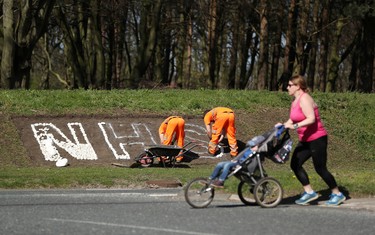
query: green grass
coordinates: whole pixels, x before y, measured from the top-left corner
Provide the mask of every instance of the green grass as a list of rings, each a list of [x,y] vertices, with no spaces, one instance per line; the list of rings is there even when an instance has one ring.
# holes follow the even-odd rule
[[[178,181],[184,184],[190,180],[198,176],[208,176],[213,168],[209,167],[163,169],[161,168],[143,168],[145,169],[136,168],[102,167],[68,168],[24,167],[19,168],[13,167],[0,168],[0,188],[5,189],[47,188],[108,188],[147,187],[147,181],[158,180],[169,180]],[[365,169],[355,173],[353,170],[333,170],[332,172],[335,176],[341,189],[352,197],[361,197],[374,196],[374,186],[375,184],[374,173],[372,169]],[[297,195],[301,192],[301,186],[287,166],[285,165],[278,169],[272,168],[267,170],[269,175],[276,178],[283,186],[285,197]],[[326,191],[327,187],[317,174],[310,168],[310,180],[316,191]],[[233,193],[237,192],[237,186],[239,182],[236,178],[232,177],[227,180],[223,191]]]
[[[235,109],[243,109],[254,108],[260,105],[265,105],[273,107],[285,107],[285,105],[289,105],[290,99],[285,93],[226,90],[217,91],[211,90],[128,90],[106,91],[84,91],[80,90],[66,91],[34,91],[0,90],[0,111],[3,110],[10,114],[17,115],[56,114],[94,114],[107,113],[112,110],[123,109],[140,112],[151,112],[166,113],[166,110],[183,114],[198,115],[204,110],[218,105],[223,106],[229,106]]]
[[[55,168],[41,167],[23,167],[19,168],[13,167],[0,168],[0,188],[10,189],[13,188],[59,188],[82,187],[88,188],[95,187],[100,187],[109,188],[118,187],[122,188],[136,185],[144,187],[147,181],[158,180],[171,180],[185,182],[191,179],[197,175],[208,175],[212,169],[206,168],[188,168],[184,169],[180,168],[170,168],[166,169],[160,168],[132,168],[110,167],[86,167],[82,168],[78,167]]]
[[[195,167],[188,169],[166,169],[158,168],[134,169],[111,167],[75,167],[61,168],[36,167],[28,160],[27,151],[23,148],[16,129],[11,120],[11,116],[60,115],[64,114],[75,115],[98,115],[102,114],[117,115],[124,112],[168,115],[177,113],[184,116],[191,115],[201,116],[204,110],[217,106],[229,106],[239,112],[247,113],[257,120],[265,121],[265,126],[271,126],[275,124],[271,116],[282,113],[286,115],[291,99],[285,92],[268,92],[225,90],[137,90],[91,91],[78,90],[70,91],[42,91],[0,90],[0,128],[2,135],[0,142],[0,188],[10,189],[17,188],[61,188],[84,187],[125,187],[144,186],[147,180],[162,179],[175,179],[184,183],[196,176],[208,176],[213,168],[212,165]],[[374,175],[375,171],[375,94],[345,93],[313,93],[312,95],[320,107],[321,115],[329,132],[329,168],[336,177],[338,183],[353,195],[358,196],[365,196],[374,195],[375,189]],[[276,165],[272,163],[266,166],[268,173],[281,181],[287,195],[301,193],[301,186],[290,171],[289,165]],[[312,183],[316,190],[323,190],[327,187],[316,174],[311,164],[307,164],[306,168],[310,174]],[[238,181],[234,178],[228,180],[225,191],[235,192]],[[262,126],[258,130],[264,130]]]

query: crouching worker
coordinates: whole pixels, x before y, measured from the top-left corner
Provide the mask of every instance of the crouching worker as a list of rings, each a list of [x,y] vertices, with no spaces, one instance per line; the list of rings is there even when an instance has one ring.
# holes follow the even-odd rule
[[[224,107],[217,107],[211,110],[206,110],[203,115],[204,122],[206,129],[207,134],[210,140],[208,146],[208,150],[211,155],[215,155],[218,150],[218,145],[222,138],[223,133],[227,136],[230,149],[230,154],[232,158],[236,157],[238,153],[238,149],[236,137],[235,116],[234,112],[232,109]]]
[[[183,118],[179,116],[171,116],[167,118],[160,124],[159,131],[160,143],[163,145],[171,145],[174,143],[173,142],[177,141],[177,146],[181,147],[181,149],[184,145],[185,129],[184,131],[185,126],[185,122]],[[176,158],[176,162],[181,162],[184,156],[180,156]]]

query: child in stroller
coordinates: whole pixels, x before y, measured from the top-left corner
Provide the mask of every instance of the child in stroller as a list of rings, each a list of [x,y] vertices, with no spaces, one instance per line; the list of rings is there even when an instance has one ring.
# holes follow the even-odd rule
[[[243,164],[246,160],[251,158],[258,152],[271,152],[274,161],[280,163],[284,163],[289,155],[291,148],[292,142],[289,135],[284,137],[284,141],[281,141],[283,145],[282,148],[275,152],[272,152],[272,149],[276,149],[281,146],[272,146],[276,137],[276,141],[282,134],[285,130],[284,126],[279,126],[261,135],[256,136],[249,141],[248,141],[245,149],[239,153],[237,157],[229,161],[222,161],[217,164],[209,178],[212,186],[220,188],[223,188],[225,180],[227,179],[229,174],[232,175],[236,174],[245,164]],[[254,172],[257,165],[257,161],[247,161],[246,165],[248,172]],[[270,140],[272,143],[267,144]]]
[[[186,202],[194,208],[203,208],[208,206],[213,200],[215,193],[215,179],[218,178],[224,180],[234,175],[240,181],[238,185],[237,192],[240,199],[245,205],[251,205],[255,202],[259,205],[266,208],[276,207],[281,202],[283,195],[283,190],[281,184],[274,178],[268,176],[263,167],[264,156],[277,163],[285,163],[288,159],[289,154],[291,150],[292,142],[287,129],[282,126],[278,126],[262,135],[255,137],[247,143],[246,148],[239,153],[234,162],[228,161],[225,163],[219,163],[208,180],[206,177],[198,177],[188,182],[184,189],[184,194]],[[220,174],[222,171],[222,177]]]

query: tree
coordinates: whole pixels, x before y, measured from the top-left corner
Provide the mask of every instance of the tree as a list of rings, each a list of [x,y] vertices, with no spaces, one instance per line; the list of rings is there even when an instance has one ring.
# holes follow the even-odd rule
[[[358,90],[360,91],[369,93],[373,91],[374,77],[375,42],[375,34],[374,30],[375,20],[375,15],[366,14],[362,21],[363,33],[361,39],[361,45],[359,49],[359,64],[362,64],[359,68],[359,77]],[[372,14],[375,14],[374,9]]]
[[[319,29],[319,25],[320,21],[319,22],[320,1],[314,1],[313,5],[312,20],[312,31],[309,37],[309,42],[310,40],[311,47],[308,64],[308,68],[307,77],[309,78],[307,82],[309,88],[313,90],[314,86],[316,70],[317,56],[319,44],[318,40],[318,36],[320,35]]]
[[[56,82],[61,88],[78,89],[133,89],[160,86],[190,88],[278,90],[286,88],[290,77],[295,73],[306,75],[309,88],[319,91],[354,91],[373,92],[374,82],[374,58],[375,36],[373,31],[375,2],[370,0],[341,1],[327,0],[300,0],[278,1],[254,0],[199,0],[125,0],[64,0],[60,1],[34,0],[0,0],[2,16],[0,20],[1,88],[29,88],[39,83],[42,89],[56,88]]]
[[[45,0],[23,1],[3,0],[3,12],[4,16],[3,21],[3,33],[4,41],[2,50],[1,65],[1,80],[0,87],[12,89],[20,88],[30,89],[30,73],[32,66],[32,62],[31,58],[33,50],[39,39],[43,36],[47,29],[48,21],[55,3],[55,0]]]
[[[282,90],[286,90],[288,82],[288,80],[291,76],[293,72],[294,63],[296,55],[296,49],[295,44],[296,44],[297,22],[297,9],[296,0],[291,0],[288,8],[287,23],[287,29],[285,33],[285,38],[284,59],[283,72],[280,78],[279,79],[279,85],[281,85]]]
[[[98,88],[104,84],[103,80],[105,71],[104,52],[102,43],[101,28],[102,27],[100,12],[101,0],[95,0],[86,1],[82,0],[74,0],[71,5],[67,4],[64,2],[59,2],[55,12],[57,23],[64,36],[63,39],[63,43],[66,59],[67,69],[72,71],[72,75],[70,81],[70,88],[76,89],[81,88],[87,89]],[[107,85],[105,88],[109,88]]]
[[[208,70],[209,84],[211,88],[215,88],[216,84],[217,84],[215,72],[216,70],[216,61],[218,36],[217,33],[218,11],[217,0],[209,0],[209,4],[208,8],[209,10],[207,22],[207,56],[207,66]]]
[[[305,74],[307,67],[307,60],[310,48],[311,48],[311,43],[307,40],[309,39],[308,32],[309,32],[310,10],[311,6],[310,5],[310,0],[302,0],[299,4],[299,21],[297,33],[296,52],[297,64],[296,62],[295,69],[295,73],[303,75]],[[308,81],[311,78],[307,78]]]
[[[259,7],[260,27],[260,31],[259,36],[260,40],[259,49],[258,70],[257,79],[257,88],[258,90],[262,90],[266,88],[266,85],[268,77],[268,51],[269,53],[268,46],[268,9],[269,7],[267,3],[267,0],[261,0],[260,3]]]
[[[335,33],[335,37],[332,37],[331,44],[331,51],[329,59],[329,70],[327,83],[326,88],[325,90],[329,92],[334,91],[335,91],[336,86],[336,82],[338,75],[338,68],[340,64],[340,59],[338,53],[338,46],[341,35],[344,22],[343,23],[343,18],[341,18],[337,20],[337,21]]]
[[[140,82],[143,78],[147,71],[149,67],[151,60],[154,55],[157,42],[157,33],[159,29],[159,23],[161,15],[162,4],[162,0],[158,0],[154,1],[144,2],[141,7],[139,39],[139,47],[137,48],[137,52],[134,67],[130,76],[131,88],[137,88]]]
[[[282,34],[284,29],[285,7],[281,1],[277,1],[275,5],[272,6],[271,20],[270,25],[271,30],[270,43],[272,53],[271,66],[271,71],[270,78],[268,84],[268,89],[272,91],[278,90],[278,83],[279,63],[281,55],[281,50]]]
[[[319,62],[318,75],[314,81],[314,90],[325,91],[328,66],[328,58],[329,36],[329,28],[328,30],[330,15],[330,9],[333,7],[328,3],[331,1],[327,0],[322,0],[321,26],[319,27],[321,28],[320,41],[319,52],[320,50],[319,56],[320,60]]]

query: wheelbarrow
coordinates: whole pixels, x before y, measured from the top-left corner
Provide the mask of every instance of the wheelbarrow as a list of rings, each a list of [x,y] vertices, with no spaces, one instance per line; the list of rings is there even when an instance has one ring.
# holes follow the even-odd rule
[[[188,162],[194,159],[199,158],[199,155],[191,151],[194,148],[198,146],[202,146],[202,144],[194,142],[189,142],[182,147],[180,147],[173,145],[155,145],[149,146],[141,153],[135,158],[135,161],[140,164],[144,167],[147,167],[153,164],[156,158],[165,168],[168,165],[174,167],[177,162],[176,159],[181,156],[183,157],[183,162]]]

